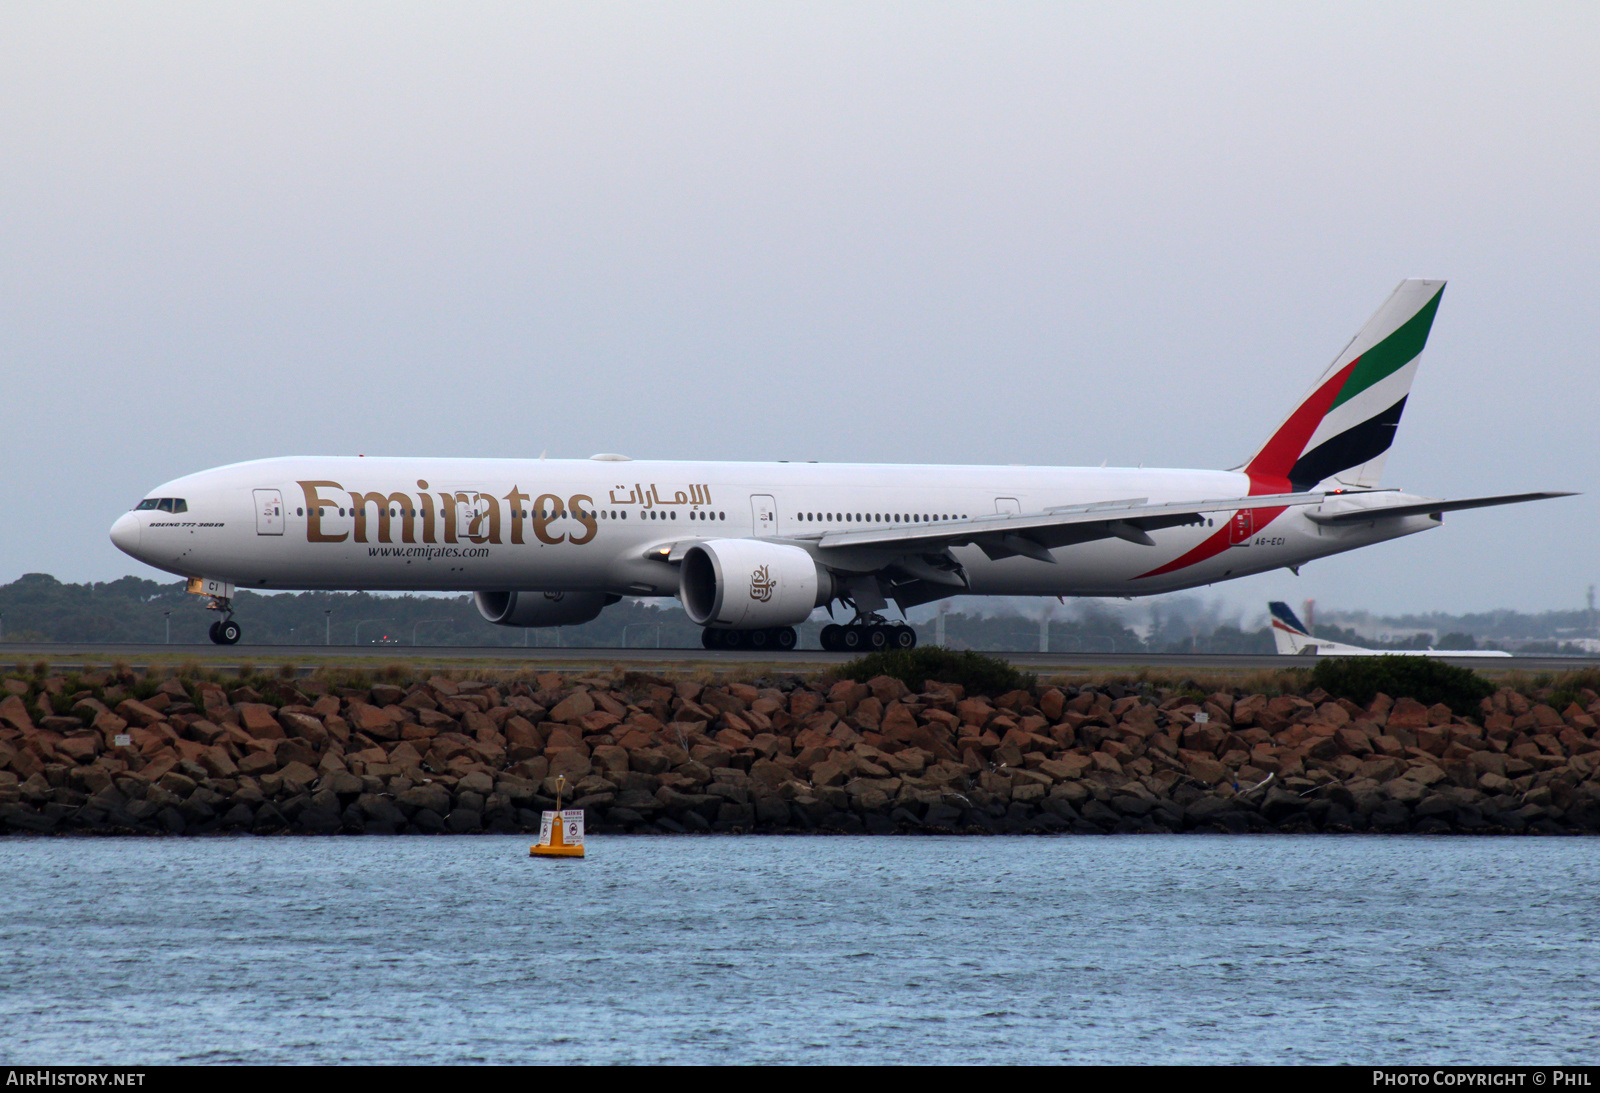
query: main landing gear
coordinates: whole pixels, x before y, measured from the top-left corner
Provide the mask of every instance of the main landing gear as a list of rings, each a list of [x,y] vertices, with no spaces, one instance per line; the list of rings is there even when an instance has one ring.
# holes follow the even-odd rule
[[[778,627],[755,630],[733,630],[705,628],[702,632],[702,642],[705,649],[736,649],[788,651],[796,648],[797,634],[793,627]]]
[[[223,612],[223,618],[213,622],[208,631],[210,639],[214,644],[225,645],[236,645],[242,636],[242,627],[232,619],[231,599],[214,597],[212,602],[206,609]]]
[[[847,625],[831,624],[822,628],[820,638],[823,650],[838,652],[879,651],[890,649],[908,650],[914,648],[917,640],[915,630],[908,625],[877,620],[857,620]]]

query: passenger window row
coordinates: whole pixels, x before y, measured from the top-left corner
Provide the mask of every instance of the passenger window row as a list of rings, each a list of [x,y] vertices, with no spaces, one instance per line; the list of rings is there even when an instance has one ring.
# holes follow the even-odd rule
[[[570,512],[563,510],[519,510],[513,513],[513,518],[521,519],[537,517],[543,519],[557,519],[573,516],[612,520],[628,520],[627,511],[605,510],[594,510]],[[319,508],[318,518],[327,518],[332,511],[341,517],[356,515],[356,508]],[[689,512],[689,518],[703,520],[726,520],[726,512]],[[388,515],[392,518],[410,517],[414,518],[424,515],[417,510],[390,509]],[[648,519],[677,519],[676,512],[660,512],[648,509]],[[157,507],[153,499],[140,504],[139,508],[144,509]],[[306,513],[304,507],[296,507],[296,517],[303,517]],[[186,511],[185,503],[180,500],[175,503],[181,507],[169,511]],[[448,509],[439,509],[440,519],[447,518]]]
[[[935,514],[831,513],[820,513],[806,512],[797,514],[796,519],[802,522],[857,523],[915,523],[944,521],[954,519],[966,519],[966,515]]]

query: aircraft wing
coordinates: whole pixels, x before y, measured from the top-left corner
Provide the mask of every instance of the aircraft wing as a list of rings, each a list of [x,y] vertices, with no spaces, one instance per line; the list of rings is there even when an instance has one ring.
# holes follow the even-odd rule
[[[1378,519],[1388,519],[1517,503],[1575,495],[1572,491],[1549,491],[1464,499],[1432,501],[1385,506],[1377,505],[1330,513],[1311,513],[1307,515],[1313,522],[1326,526],[1344,526],[1370,523]]]
[[[955,545],[976,544],[993,558],[1019,555],[1052,562],[1048,549],[1115,537],[1143,545],[1155,545],[1148,532],[1166,528],[1200,523],[1206,513],[1318,505],[1327,495],[1323,493],[1289,493],[1153,504],[1141,498],[1060,507],[1029,514],[990,514],[964,519],[792,535],[787,538],[814,541],[821,550],[868,547],[919,552],[939,551]]]

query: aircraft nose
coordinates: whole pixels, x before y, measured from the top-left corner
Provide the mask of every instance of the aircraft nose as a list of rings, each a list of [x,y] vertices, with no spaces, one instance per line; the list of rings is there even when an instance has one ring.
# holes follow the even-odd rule
[[[110,533],[111,542],[126,553],[136,556],[140,544],[141,524],[137,516],[132,512],[126,512],[112,526]]]

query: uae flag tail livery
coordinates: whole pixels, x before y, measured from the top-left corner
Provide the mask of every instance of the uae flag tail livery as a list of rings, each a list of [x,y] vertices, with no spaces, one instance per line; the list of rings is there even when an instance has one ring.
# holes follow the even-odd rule
[[[1445,287],[1445,282],[1416,279],[1404,281],[1321,375],[1294,410],[1242,468],[1262,493],[1301,492],[1319,488],[1369,489],[1377,486]]]
[[[1140,596],[1202,586],[1307,562],[1438,527],[1445,512],[1558,496],[1528,492],[1448,501],[1377,486],[1443,291],[1442,280],[1403,281],[1252,457],[1230,470],[1129,467],[863,465],[802,462],[713,463],[641,459],[610,453],[584,459],[294,456],[256,460],[189,474],[159,486],[111,527],[112,542],[140,561],[189,578],[189,587],[220,613],[211,637],[229,645],[241,639],[232,601],[236,588],[472,592],[482,617],[497,626],[546,627],[582,624],[624,597],[676,598],[709,648],[791,649],[798,625],[820,608],[848,613],[820,633],[824,649],[848,650],[914,646],[916,631],[883,615],[954,596]]]

